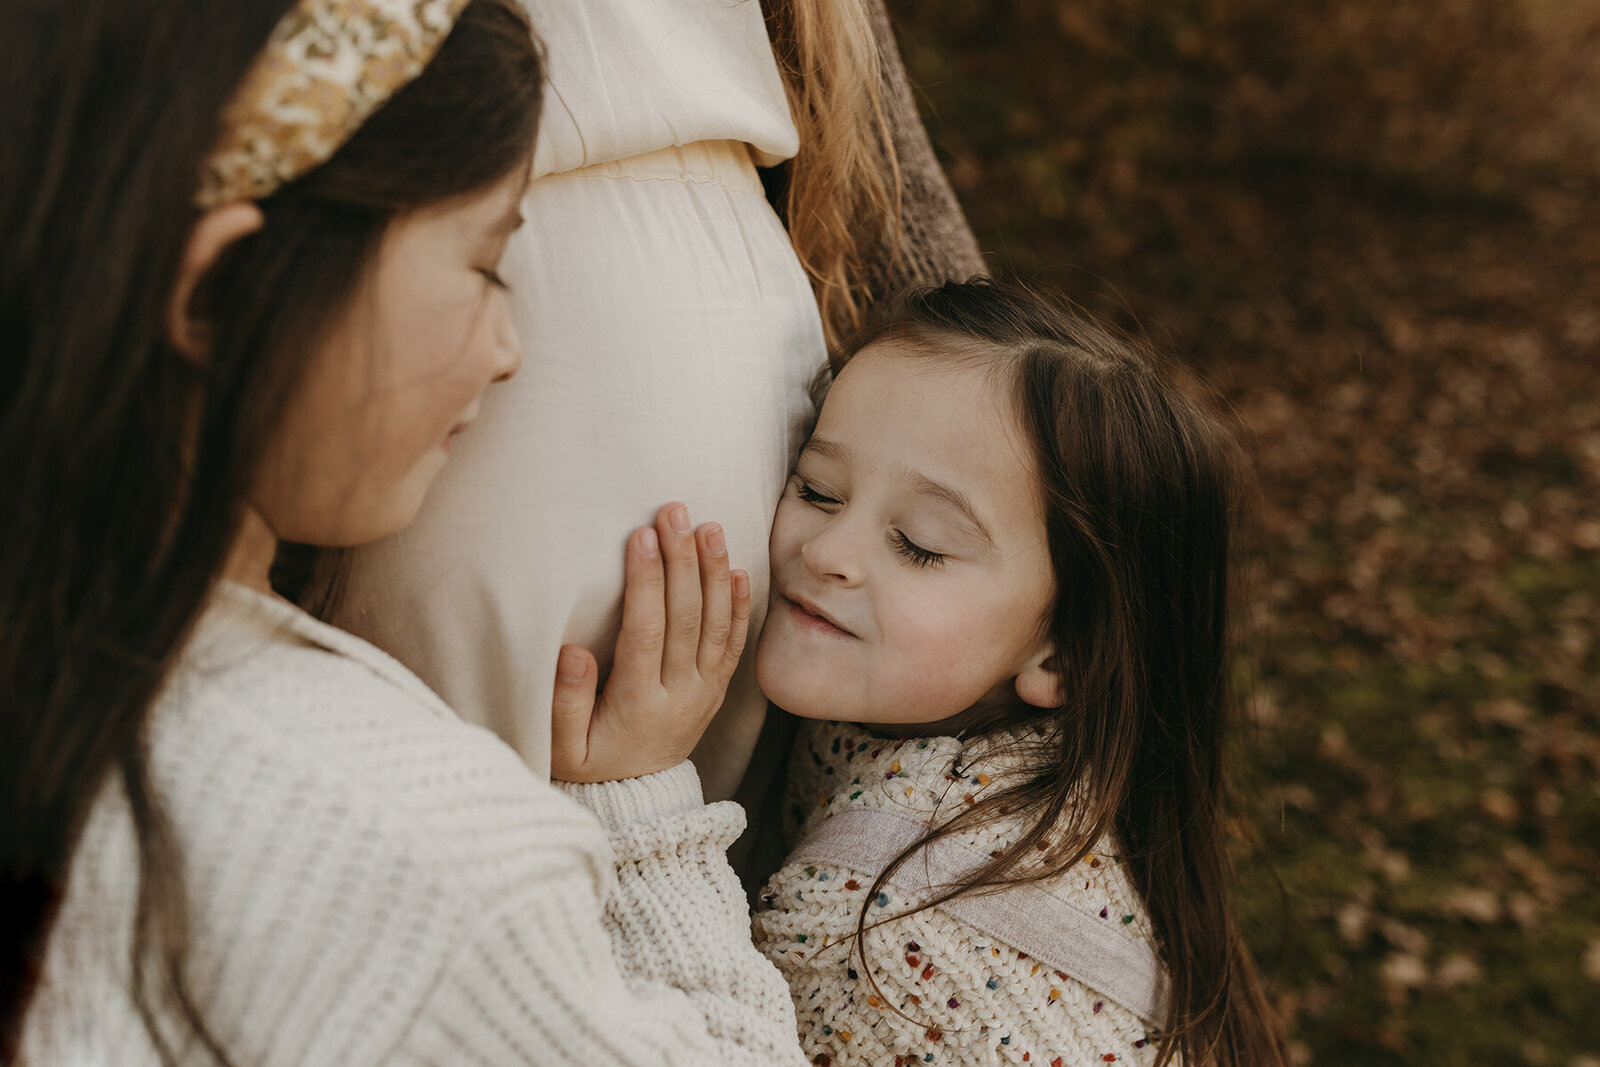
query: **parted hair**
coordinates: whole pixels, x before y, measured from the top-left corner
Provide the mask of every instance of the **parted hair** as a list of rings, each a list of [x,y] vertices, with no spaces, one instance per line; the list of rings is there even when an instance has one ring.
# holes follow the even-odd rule
[[[1150,352],[1065,305],[1021,287],[978,281],[909,290],[888,301],[834,354],[834,373],[870,343],[889,342],[910,358],[967,361],[994,370],[1009,387],[1018,424],[1031,447],[1057,590],[1044,623],[1062,680],[1063,702],[1044,710],[1018,702],[970,725],[963,740],[987,748],[1029,728],[1046,739],[1025,749],[1029,772],[933,829],[882,872],[866,898],[870,901],[894,871],[933,839],[1003,819],[1024,819],[1029,831],[964,881],[921,907],[982,889],[1055,877],[1086,858],[1102,839],[1110,837],[1148,911],[1169,979],[1168,1015],[1159,1033],[1158,1067],[1179,1058],[1190,1067],[1269,1067],[1288,1063],[1285,1042],[1235,920],[1225,818],[1224,742],[1236,700],[1229,669],[1229,604],[1233,583],[1231,539],[1247,473],[1240,449],[1214,408],[1163,371]],[[865,953],[866,905],[857,921],[857,951]]]

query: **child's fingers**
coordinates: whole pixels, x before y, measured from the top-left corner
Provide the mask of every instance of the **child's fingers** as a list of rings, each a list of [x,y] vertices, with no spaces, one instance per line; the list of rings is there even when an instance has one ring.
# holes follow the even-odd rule
[[[656,527],[659,537],[666,578],[666,632],[661,661],[661,681],[678,678],[695,669],[701,630],[701,594],[698,552],[686,507],[681,504],[669,504],[658,514]]]
[[[662,653],[666,635],[665,576],[657,531],[651,527],[642,527],[628,540],[622,624],[617,643],[611,684],[641,682],[653,686],[659,685],[662,666]]]
[[[699,546],[699,572],[702,600],[702,618],[697,663],[698,672],[703,679],[718,678],[732,629],[732,598],[725,535],[721,527],[711,522],[697,531]]]
[[[593,655],[585,648],[569,645],[562,648],[558,659],[552,704],[552,729],[551,760],[553,777],[571,779],[578,775],[587,758],[589,731],[595,704],[598,667]]]
[[[733,570],[730,577],[732,596],[730,634],[718,675],[719,684],[725,689],[737,667],[747,641],[751,610],[751,583],[747,572],[743,570]]]

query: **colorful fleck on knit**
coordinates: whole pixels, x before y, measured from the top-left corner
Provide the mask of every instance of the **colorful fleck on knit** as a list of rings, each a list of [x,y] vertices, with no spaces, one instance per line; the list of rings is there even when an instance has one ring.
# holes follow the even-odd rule
[[[1158,1049],[1131,1008],[967,924],[941,906],[889,921],[866,932],[867,973],[853,950],[858,913],[878,871],[792,859],[839,813],[870,809],[942,823],[962,807],[996,791],[1027,757],[1001,751],[977,756],[954,737],[883,740],[847,723],[816,722],[801,731],[789,773],[789,829],[801,846],[762,889],[753,923],[756,943],[788,980],[806,1054],[816,1066],[1031,1063],[1042,1066],[1153,1062]],[[1085,861],[1041,885],[1053,896],[1101,918],[1140,945],[1155,948],[1149,919],[1108,840]],[[986,855],[1019,840],[1029,826],[1015,818],[953,836]],[[890,884],[869,903],[869,915],[893,916],[918,902],[915,896]]]

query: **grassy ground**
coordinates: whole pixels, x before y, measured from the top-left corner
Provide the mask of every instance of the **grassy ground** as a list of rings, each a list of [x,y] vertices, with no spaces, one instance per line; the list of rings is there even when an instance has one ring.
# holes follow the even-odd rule
[[[1145,333],[1207,376],[1238,414],[1260,473],[1260,543],[1253,547],[1247,670],[1255,695],[1240,752],[1241,814],[1257,845],[1241,853],[1244,919],[1304,1063],[1600,1066],[1600,442],[1600,0],[1065,0],[1059,3],[921,0],[893,5],[936,140],[982,241],[1000,270],[1049,284]]]

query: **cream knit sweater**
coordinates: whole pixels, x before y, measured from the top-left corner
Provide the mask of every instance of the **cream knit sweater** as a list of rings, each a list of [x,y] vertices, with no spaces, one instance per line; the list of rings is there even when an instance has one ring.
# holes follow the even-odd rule
[[[805,1052],[814,1065],[896,1067],[914,1064],[1034,1064],[1044,1067],[1153,1062],[1157,1051],[1139,1017],[1128,1005],[965,921],[952,905],[936,907],[868,929],[865,954],[874,983],[861,970],[853,940],[859,909],[880,869],[821,861],[809,845],[841,826],[869,827],[884,820],[941,824],[962,807],[999,787],[1020,766],[1016,756],[977,756],[954,737],[885,740],[847,723],[806,723],[796,743],[787,786],[800,842],[787,864],[763,887],[754,921],[756,944],[783,971],[795,1003]],[[1107,841],[1087,861],[1034,889],[1031,905],[1043,904],[1047,931],[1061,932],[1057,918],[1082,917],[1075,933],[1067,932],[1068,954],[1119,980],[1118,959],[1146,956],[1151,976],[1160,974],[1148,917]],[[960,847],[981,858],[1019,839],[1027,827],[1018,819],[955,835]],[[869,903],[868,923],[902,912],[922,896],[892,884]],[[914,872],[921,860],[915,857],[902,869]]]
[[[629,781],[555,788],[541,782],[492,734],[463,724],[409,672],[370,646],[281,602],[226,583],[202,619],[153,716],[152,765],[185,858],[190,913],[189,974],[204,1017],[236,1065],[487,1064],[800,1064],[793,1013],[780,976],[750,945],[744,896],[722,853],[744,823],[740,809],[727,803],[704,806],[691,764]],[[109,787],[97,803],[77,849],[66,898],[47,949],[43,977],[24,1024],[23,1062],[35,1065],[139,1065],[159,1062],[130,996],[129,953],[137,883],[135,836],[121,788]],[[209,1062],[192,1047],[183,1062]]]

